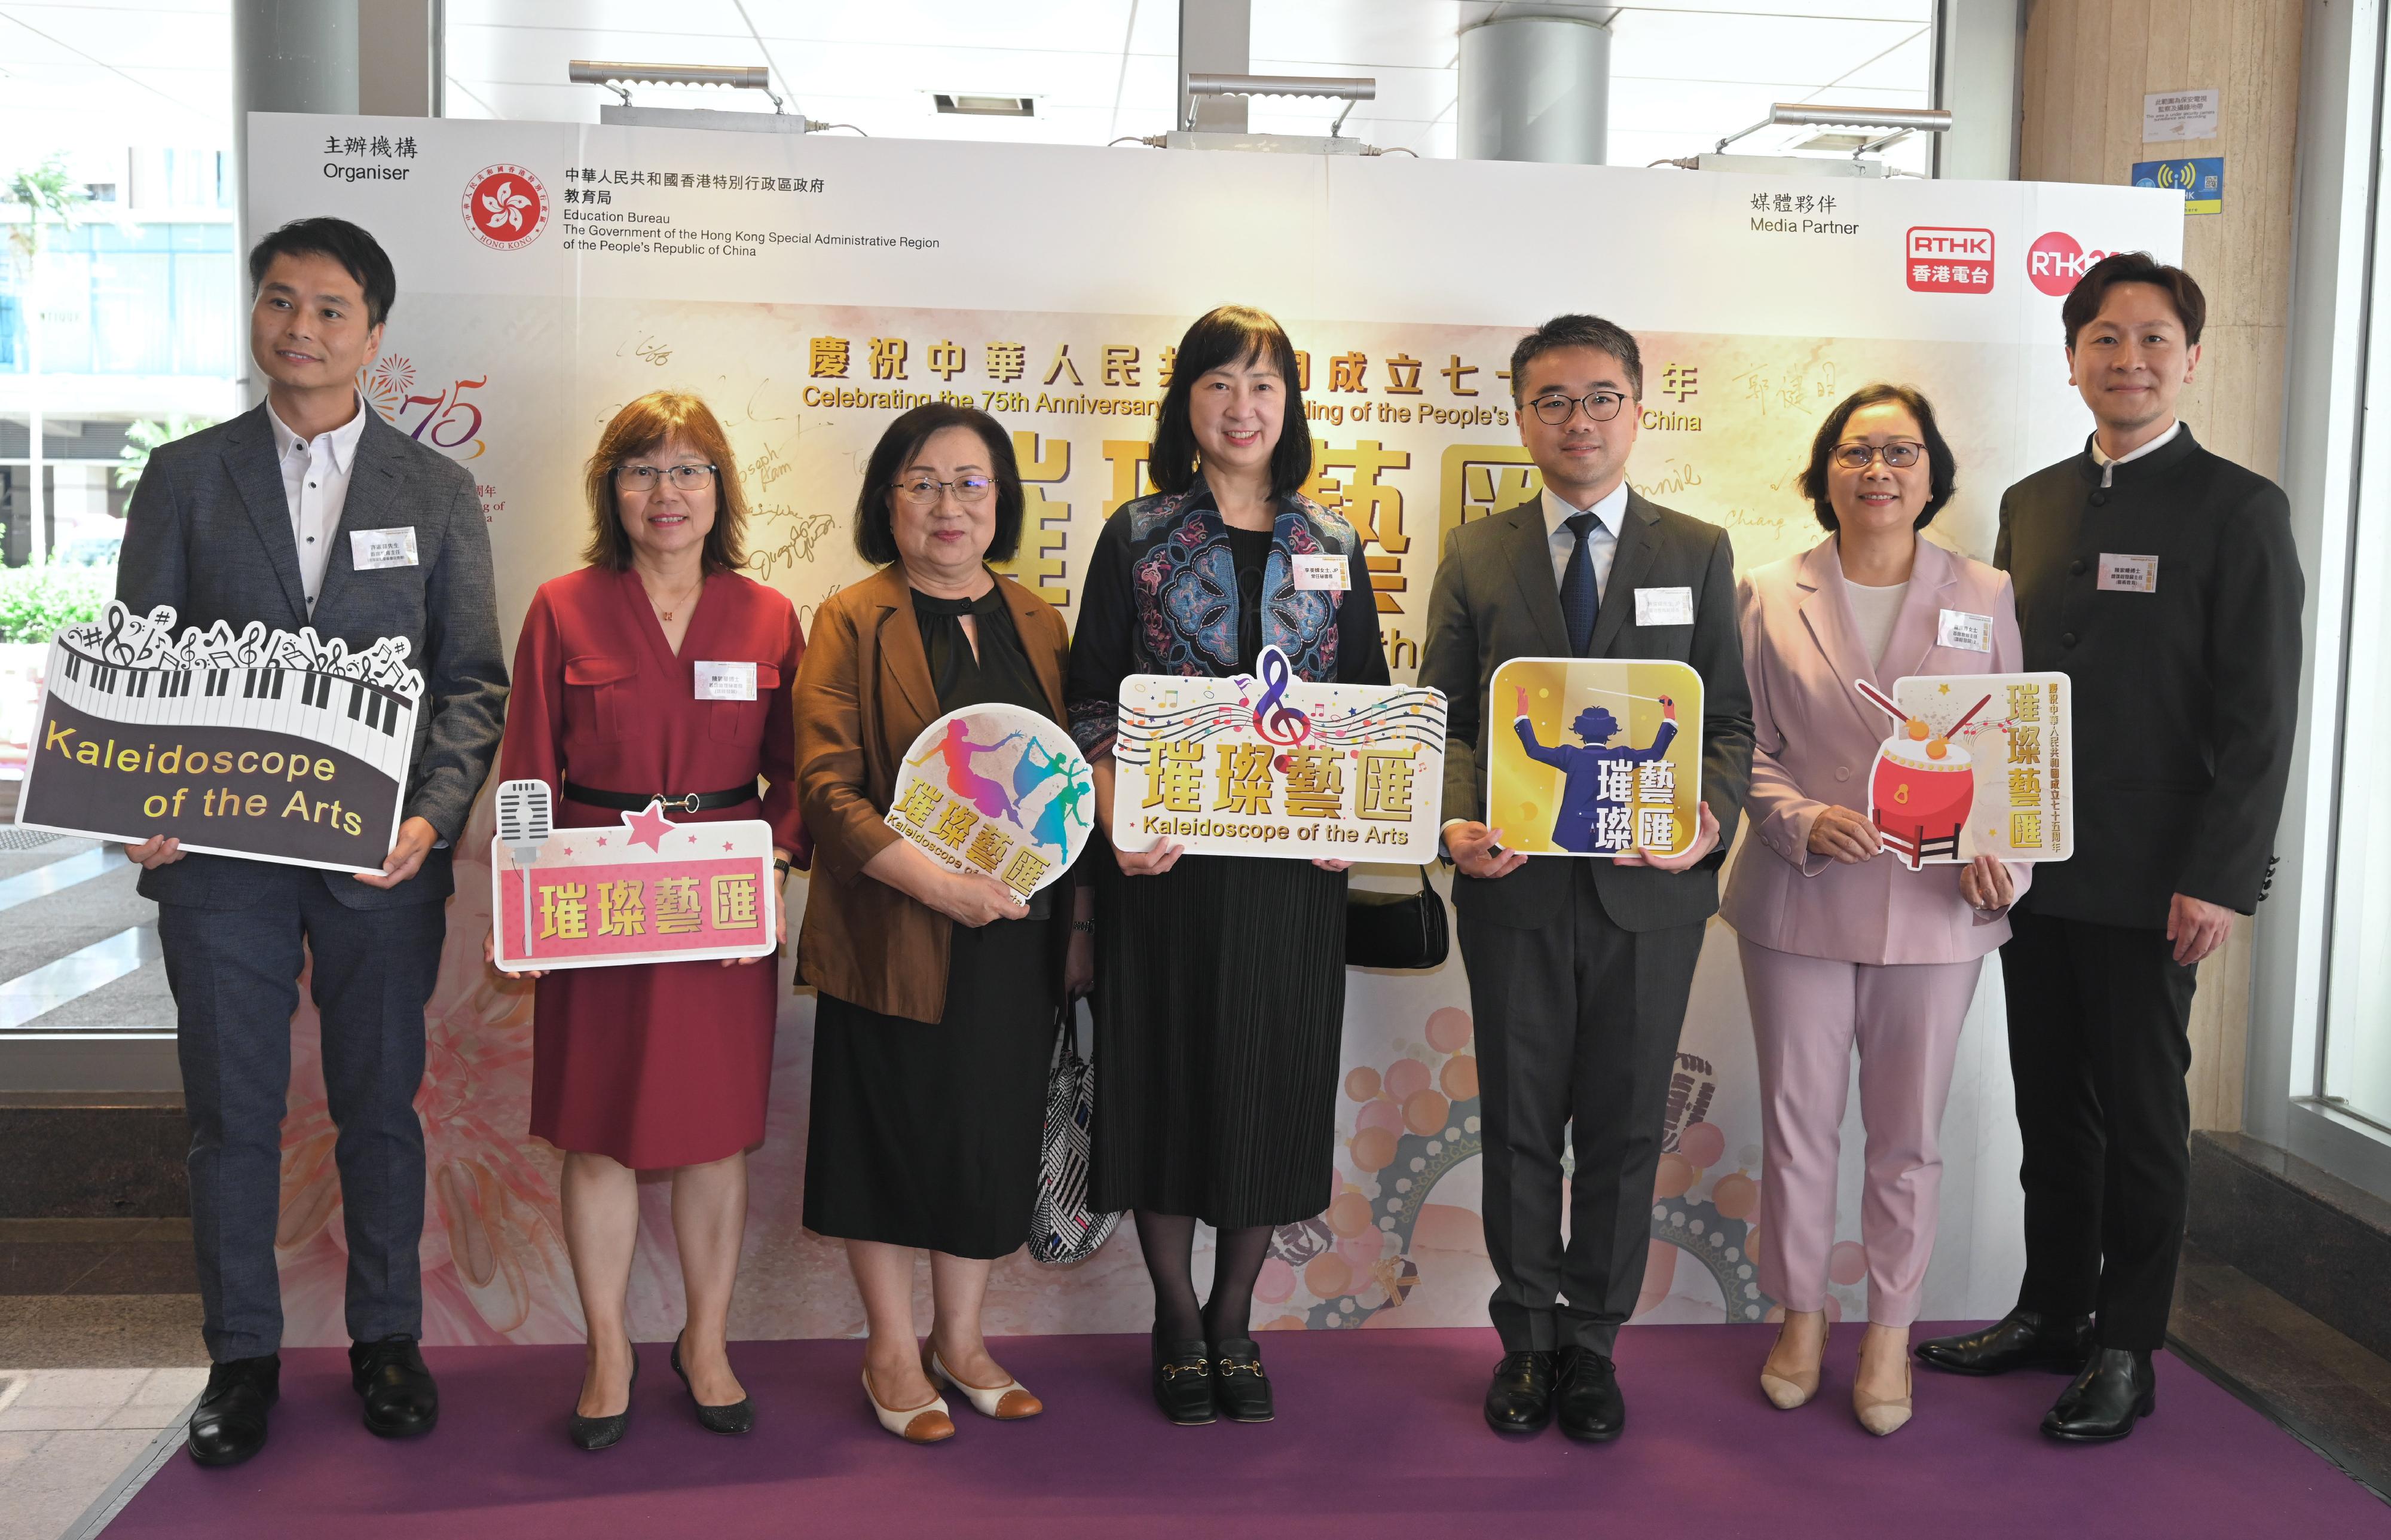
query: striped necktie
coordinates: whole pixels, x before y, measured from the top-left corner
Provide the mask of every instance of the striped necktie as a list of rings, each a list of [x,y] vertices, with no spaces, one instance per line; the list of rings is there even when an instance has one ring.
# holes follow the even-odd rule
[[[1574,514],[1564,521],[1576,540],[1568,562],[1560,592],[1560,601],[1573,656],[1584,657],[1589,651],[1601,599],[1588,546],[1589,534],[1596,520],[1596,514],[1590,511]]]

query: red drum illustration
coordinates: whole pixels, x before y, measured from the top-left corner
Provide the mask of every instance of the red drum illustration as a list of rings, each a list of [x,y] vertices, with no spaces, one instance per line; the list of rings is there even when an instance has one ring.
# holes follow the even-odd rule
[[[1871,785],[1871,812],[1885,846],[1914,870],[1929,856],[1958,856],[1960,831],[1970,813],[1974,788],[1973,767],[1969,751],[1939,736],[1930,737],[1924,722],[1913,719],[1881,744]]]

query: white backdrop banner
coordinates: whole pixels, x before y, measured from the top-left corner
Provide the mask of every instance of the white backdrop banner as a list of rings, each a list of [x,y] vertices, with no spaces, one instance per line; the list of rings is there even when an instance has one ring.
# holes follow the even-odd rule
[[[2004,486],[2077,447],[2089,424],[2063,370],[2059,301],[2086,263],[2111,250],[2179,255],[2182,199],[2167,192],[2088,186],[1783,178],[1514,163],[1006,146],[534,123],[262,115],[252,117],[251,229],[333,213],[372,229],[394,259],[401,296],[363,386],[374,410],[474,473],[489,520],[509,645],[536,584],[573,568],[587,528],[578,472],[610,415],[641,392],[672,386],[704,395],[729,430],[754,510],[752,574],[789,594],[802,615],[863,573],[849,530],[863,458],[895,414],[946,398],[992,410],[1015,434],[1030,501],[1017,575],[1072,615],[1102,520],[1144,486],[1143,458],[1177,339],[1196,314],[1233,301],[1276,314],[1303,354],[1318,498],[1365,531],[1393,676],[1411,680],[1442,534],[1539,490],[1513,421],[1506,372],[1518,336],[1557,312],[1596,312],[1639,335],[1646,387],[1630,480],[1649,498],[1729,528],[1744,569],[1803,550],[1821,534],[1793,486],[1820,416],[1852,388],[1879,378],[1916,384],[1935,403],[1961,469],[1933,537],[1984,557]],[[1258,1326],[1481,1325],[1492,1281],[1478,1219],[1478,1076],[1459,960],[1430,975],[1351,975],[1336,1182],[1317,1220],[1282,1230],[1261,1282]],[[433,1174],[424,1255],[429,1333],[439,1341],[558,1341],[580,1330],[556,1214],[556,1153],[527,1136],[531,994],[482,969],[487,881],[460,869],[422,1099]],[[1698,1322],[1765,1316],[1753,1266],[1761,1138],[1749,1023],[1730,935],[1714,922],[1684,1033],[1639,1319]],[[1989,969],[1964,1037],[1946,1128],[1942,1238],[1925,1292],[1929,1318],[1995,1315],[2010,1303],[2023,1255],[1997,970]],[[799,1226],[812,1003],[784,1005],[768,1140],[752,1161],[754,1207],[733,1331],[745,1337],[851,1334],[862,1321],[837,1248]],[[309,1009],[302,1006],[281,1250],[292,1342],[340,1341],[341,1226]],[[989,1296],[991,1331],[1144,1330],[1151,1303],[1131,1240],[1118,1238],[1088,1264],[1058,1274],[1013,1258]],[[670,1335],[682,1303],[660,1184],[648,1189],[633,1319],[641,1335]],[[1863,1315],[1856,1097],[1848,1121],[1831,1311]],[[460,865],[487,848],[486,809],[459,850]]]

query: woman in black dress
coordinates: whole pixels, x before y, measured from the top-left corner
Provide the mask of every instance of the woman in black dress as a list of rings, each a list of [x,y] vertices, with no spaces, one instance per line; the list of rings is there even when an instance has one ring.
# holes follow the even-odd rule
[[[856,548],[883,571],[823,602],[795,684],[798,787],[823,832],[798,945],[800,974],[818,990],[804,1221],[816,1233],[844,1238],[870,1324],[863,1382],[880,1422],[911,1443],[938,1442],[955,1431],[937,1381],[961,1392],[982,1414],[1005,1420],[1036,1415],[1041,1404],[992,1361],[981,1334],[980,1309],[991,1262],[1026,1243],[1035,1203],[1047,1079],[1060,999],[1085,990],[1092,966],[1092,894],[1066,878],[1022,903],[995,878],[945,868],[885,822],[898,769],[929,723],[963,706],[1006,702],[1061,721],[1066,629],[1052,605],[984,565],[1015,551],[1025,501],[1009,435],[987,414],[940,403],[913,409],[892,423],[870,460],[858,507]],[[926,1353],[912,1334],[914,1251],[929,1250],[936,1312]]]
[[[1347,862],[1185,855],[1170,842],[1092,863],[1102,890],[1092,1201],[1098,1210],[1132,1209],[1157,1301],[1152,1377],[1157,1402],[1174,1421],[1269,1420],[1273,1398],[1248,1328],[1252,1291],[1274,1227],[1320,1213],[1333,1192],[1334,1097],[1343,1006]],[[1125,503],[1108,520],[1094,548],[1069,665],[1072,731],[1094,765],[1100,827],[1110,828],[1120,682],[1132,673],[1221,677],[1254,673],[1261,648],[1278,646],[1302,679],[1372,685],[1389,680],[1360,537],[1344,520],[1299,495],[1312,460],[1294,348],[1276,322],[1261,312],[1229,305],[1201,317],[1183,338],[1149,462],[1159,494]],[[1196,1219],[1219,1231],[1211,1295],[1199,1308],[1190,1268]],[[1296,578],[1297,557],[1341,558],[1341,584]]]

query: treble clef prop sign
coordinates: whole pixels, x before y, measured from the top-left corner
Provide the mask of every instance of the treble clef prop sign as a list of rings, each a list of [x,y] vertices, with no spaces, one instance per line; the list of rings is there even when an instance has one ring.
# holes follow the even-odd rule
[[[1137,851],[1169,840],[1191,853],[1417,863],[1433,857],[1437,841],[1446,716],[1446,699],[1433,689],[1313,682],[1301,677],[1284,650],[1267,646],[1259,656],[1256,674],[1219,678],[1139,674],[1123,681],[1115,758],[1119,776],[1109,831],[1118,849]]]

